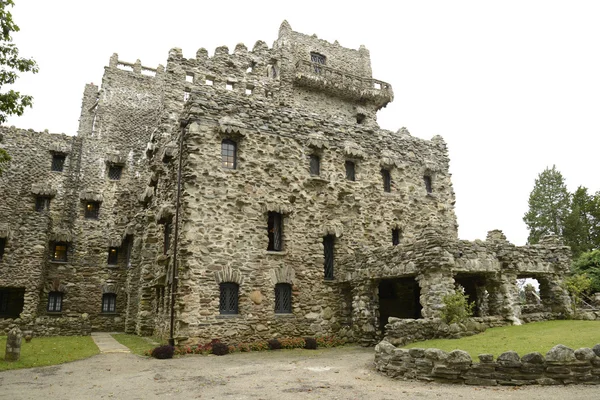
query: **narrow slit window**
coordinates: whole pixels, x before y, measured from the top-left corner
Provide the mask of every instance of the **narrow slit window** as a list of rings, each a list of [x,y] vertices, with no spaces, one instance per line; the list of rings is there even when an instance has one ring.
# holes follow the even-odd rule
[[[170,248],[171,234],[172,226],[171,222],[168,222],[164,224],[163,247],[163,253],[164,255],[168,254],[169,248]]]
[[[229,139],[224,139],[221,144],[221,149],[222,167],[226,169],[236,169],[237,165],[237,143]]]
[[[352,161],[347,160],[345,163],[346,179],[350,181],[355,181],[355,163]]]
[[[427,175],[425,175],[424,178],[425,187],[428,194],[431,194],[432,192],[432,180],[431,176]]]
[[[50,199],[49,197],[39,196],[40,197],[36,197],[36,202],[35,207],[36,211],[41,212],[46,211],[44,210],[49,210],[50,206]]]
[[[274,212],[268,212],[268,235],[269,241],[267,251],[283,251],[283,218],[282,214]]]
[[[51,170],[57,172],[63,172],[66,156],[63,154],[54,154],[52,158],[52,163]]]
[[[396,228],[392,229],[392,244],[395,246],[399,245],[401,237],[401,231],[399,228]]]
[[[386,169],[382,169],[381,172],[383,183],[384,192],[391,192],[391,176],[390,171]]]
[[[121,178],[123,167],[120,165],[110,165],[109,167],[108,174],[108,178],[111,180],[120,180]]]
[[[328,235],[323,238],[324,256],[324,279],[329,280],[334,280],[334,253],[335,235]]]
[[[84,215],[86,219],[98,219],[99,217],[99,211],[100,203],[98,202],[86,202],[85,205],[85,211]]]
[[[67,262],[68,260],[68,245],[65,243],[59,242],[61,243],[55,243],[53,247],[52,257],[52,261],[61,262]]]
[[[292,289],[290,284],[284,283],[278,283],[275,287],[275,313],[280,314],[288,314],[292,312]]]
[[[2,260],[4,256],[6,243],[6,239],[4,238],[0,238],[0,261]]]
[[[116,294],[112,293],[104,293],[102,299],[102,313],[112,313],[116,312]]]
[[[108,265],[117,265],[118,261],[118,248],[114,247],[110,247],[108,251],[108,259],[107,261]]]
[[[239,288],[238,284],[234,283],[220,283],[220,314],[238,314],[238,306]]]
[[[50,312],[61,312],[62,310],[62,303],[63,293],[54,291],[49,293],[48,300],[47,311]]]
[[[311,155],[310,156],[310,166],[309,164],[310,170],[310,174],[314,176],[319,176],[320,174],[320,158],[317,154],[313,154]]]
[[[131,268],[131,261],[133,246],[133,236],[129,235],[127,236],[126,245],[126,255],[125,253],[126,264],[127,268]]]

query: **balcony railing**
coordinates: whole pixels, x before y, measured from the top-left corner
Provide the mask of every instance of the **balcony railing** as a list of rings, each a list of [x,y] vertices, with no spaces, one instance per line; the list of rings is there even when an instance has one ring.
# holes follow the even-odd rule
[[[393,100],[393,91],[391,85],[382,81],[370,78],[361,77],[328,67],[324,65],[304,60],[301,60],[296,63],[295,83],[301,86],[309,87],[313,89],[329,92],[334,95],[352,100],[361,100],[365,99],[374,102],[379,109]]]

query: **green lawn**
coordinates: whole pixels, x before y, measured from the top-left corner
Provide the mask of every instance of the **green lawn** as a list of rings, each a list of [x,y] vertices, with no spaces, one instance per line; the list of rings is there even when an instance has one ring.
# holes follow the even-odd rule
[[[159,346],[153,342],[157,339],[151,338],[146,338],[135,335],[127,334],[112,334],[112,337],[120,343],[129,348],[131,352],[136,354],[143,355],[144,351],[153,349],[154,347]]]
[[[34,337],[30,343],[26,343],[24,339],[22,340],[21,357],[19,361],[15,362],[8,362],[4,360],[6,344],[6,335],[0,338],[0,371],[12,369],[38,367],[59,364],[89,357],[99,353],[100,352],[90,336],[69,336],[47,337]]]
[[[533,323],[516,326],[511,326],[488,329],[484,333],[459,339],[437,339],[413,343],[403,347],[408,348],[436,348],[446,351],[451,351],[457,349],[467,351],[476,362],[478,354],[491,353],[496,357],[502,353],[510,350],[515,351],[521,356],[531,352],[538,352],[544,355],[553,347],[558,344],[562,344],[575,350],[582,347],[587,347],[591,348],[595,345],[600,343],[600,321],[567,321],[550,321]]]

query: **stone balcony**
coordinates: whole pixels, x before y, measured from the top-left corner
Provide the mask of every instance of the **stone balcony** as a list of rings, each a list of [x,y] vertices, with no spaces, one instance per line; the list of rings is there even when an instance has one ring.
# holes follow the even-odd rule
[[[393,91],[391,85],[382,81],[370,78],[361,77],[354,75],[319,64],[304,60],[300,60],[296,64],[294,81],[296,85],[326,92],[338,97],[354,101],[359,101],[364,100],[374,103],[379,110],[393,100]]]

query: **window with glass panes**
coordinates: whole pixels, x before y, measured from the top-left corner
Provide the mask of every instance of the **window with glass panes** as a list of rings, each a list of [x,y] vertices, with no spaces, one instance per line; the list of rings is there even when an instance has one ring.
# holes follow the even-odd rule
[[[64,165],[66,157],[64,154],[54,154],[52,157],[52,161],[51,170],[57,172],[62,172],[64,168]]]
[[[107,261],[108,265],[116,265],[118,262],[118,248],[116,247],[110,247],[108,251],[108,259]]]
[[[112,293],[104,293],[102,299],[102,310],[100,310],[104,313],[112,313],[116,312],[116,294]]]
[[[114,165],[114,164],[109,166],[108,174],[108,178],[111,180],[120,180],[121,178],[123,167],[120,165]]]
[[[320,66],[326,64],[326,57],[323,55],[318,53],[312,52],[311,53],[311,62],[315,64],[314,67],[314,72],[317,73],[321,73],[322,69]]]
[[[292,289],[290,284],[286,283],[278,283],[275,287],[275,313],[292,313]]]
[[[84,215],[86,219],[98,219],[99,215],[99,211],[100,203],[98,202],[86,202],[85,204],[85,208]]]
[[[48,300],[47,311],[50,312],[61,312],[62,310],[62,304],[63,294],[60,292],[54,291],[49,293]]]
[[[350,181],[355,181],[355,163],[352,161],[347,160],[345,161],[346,179]]]
[[[220,314],[238,314],[238,298],[239,288],[238,284],[234,283],[220,283]]]
[[[50,206],[50,197],[39,196],[37,197],[36,198],[36,203],[35,205],[36,211],[41,212],[45,210],[48,210]]]
[[[268,212],[268,235],[269,241],[267,250],[272,251],[283,251],[283,218],[282,214],[274,212]]]
[[[58,242],[60,243],[55,243],[53,247],[52,258],[53,261],[63,262],[67,262],[68,257],[67,255],[68,247],[67,243],[66,243]]]
[[[317,154],[313,154],[311,155],[310,156],[310,165],[309,163],[310,170],[310,174],[314,176],[316,176],[320,175],[320,158]]]
[[[221,144],[222,167],[228,169],[236,169],[237,147],[236,142],[229,139],[224,139]]]

